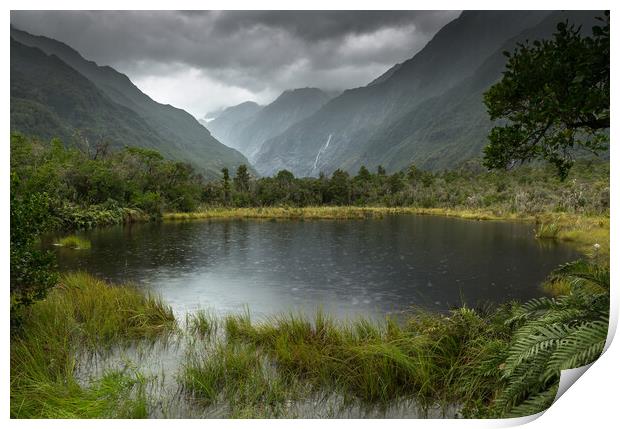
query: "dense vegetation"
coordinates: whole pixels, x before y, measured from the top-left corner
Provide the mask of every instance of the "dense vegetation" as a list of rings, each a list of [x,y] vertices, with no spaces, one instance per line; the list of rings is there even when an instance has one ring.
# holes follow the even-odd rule
[[[243,175],[231,182],[225,178],[219,182],[210,182],[205,186],[204,204],[243,207],[287,206],[298,207],[330,205],[334,206],[353,205],[357,206],[420,207],[427,208],[431,207],[493,210],[498,212],[532,214],[545,212],[606,213],[609,206],[609,164],[601,161],[579,161],[568,182],[562,183],[551,168],[540,166],[525,166],[510,172],[489,172],[476,161],[466,163],[457,169],[434,173],[421,170],[411,165],[407,170],[389,175],[380,167],[373,173],[363,166],[354,177],[339,169],[329,177],[321,175],[317,178],[297,178],[284,169],[272,177],[266,177],[253,180]]]
[[[119,223],[146,216],[157,216],[163,211],[188,211],[195,210],[200,200],[203,189],[202,179],[189,164],[165,160],[158,152],[139,148],[127,148],[117,151],[107,150],[89,151],[79,147],[66,147],[58,140],[42,143],[36,140],[27,139],[20,135],[13,135],[11,139],[11,171],[15,179],[12,191],[14,195],[45,195],[48,202],[49,216],[58,228],[79,229],[101,225]]]
[[[329,177],[321,175],[317,178],[297,178],[284,169],[272,177],[253,178],[245,165],[239,167],[232,178],[228,170],[224,168],[221,180],[206,181],[188,164],[166,160],[155,151],[130,147],[119,151],[108,150],[90,151],[80,147],[65,147],[60,141],[42,142],[14,134],[11,139],[11,168],[13,176],[13,193],[17,196],[45,195],[47,209],[57,228],[80,229],[149,217],[157,217],[166,212],[189,212],[208,207],[283,207],[336,206],[374,206],[463,209],[483,209],[499,214],[516,213],[526,215],[553,212],[585,214],[607,214],[609,209],[609,163],[596,160],[579,160],[566,181],[560,181],[550,167],[529,165],[506,172],[490,172],[481,167],[479,161],[471,161],[454,170],[432,173],[410,166],[407,170],[389,175],[380,167],[373,173],[363,166],[354,177],[339,169]]]
[[[515,163],[543,159],[555,165],[562,179],[566,176],[580,150],[598,154],[608,149],[610,118],[610,42],[609,12],[598,18],[603,24],[592,27],[592,36],[584,36],[581,26],[566,22],[559,23],[552,39],[519,44],[514,53],[506,52],[508,60],[502,80],[491,87],[485,94],[485,103],[492,120],[507,119],[507,123],[494,127],[489,136],[490,143],[485,149],[485,164],[490,167],[509,167]]]

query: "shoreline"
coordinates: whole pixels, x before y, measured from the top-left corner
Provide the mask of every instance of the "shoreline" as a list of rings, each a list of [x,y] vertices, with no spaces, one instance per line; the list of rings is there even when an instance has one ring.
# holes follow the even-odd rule
[[[166,222],[201,220],[236,220],[251,219],[274,220],[348,220],[380,218],[387,215],[411,215],[440,216],[479,221],[504,221],[529,222],[534,226],[553,225],[557,228],[553,236],[541,239],[553,239],[571,244],[579,251],[590,257],[602,258],[608,263],[609,258],[610,224],[610,214],[577,214],[562,212],[555,213],[551,212],[532,214],[525,214],[492,210],[478,210],[442,208],[393,207],[321,206],[295,208],[281,207],[265,207],[233,208],[216,207],[194,212],[174,212],[164,213],[161,219]],[[600,246],[598,250],[593,249],[596,244]]]

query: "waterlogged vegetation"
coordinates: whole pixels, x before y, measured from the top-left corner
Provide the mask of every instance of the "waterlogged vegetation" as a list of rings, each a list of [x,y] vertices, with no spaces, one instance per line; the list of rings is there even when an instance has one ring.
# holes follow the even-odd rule
[[[11,349],[11,416],[16,417],[141,417],[158,416],[283,417],[398,416],[397,408],[408,410],[405,416],[472,417],[502,417],[530,414],[548,408],[556,393],[560,370],[592,362],[605,345],[609,304],[609,163],[579,160],[564,181],[559,180],[551,167],[527,166],[508,172],[486,172],[473,163],[454,171],[431,173],[414,169],[392,175],[361,170],[356,177],[336,171],[331,178],[299,179],[283,171],[272,178],[252,179],[241,170],[232,181],[205,182],[189,171],[150,152],[128,150],[94,157],[56,142],[46,144],[16,136],[12,138],[11,241],[12,330]],[[514,302],[495,308],[457,308],[446,314],[412,312],[398,319],[342,321],[320,312],[313,318],[299,314],[282,315],[264,320],[252,320],[249,315],[218,316],[205,310],[189,315],[181,325],[163,301],[129,285],[111,285],[83,273],[56,276],[51,255],[40,249],[38,237],[46,231],[87,229],[94,226],[153,219],[176,220],[231,218],[302,220],[375,218],[395,215],[438,215],[480,220],[518,220],[532,223],[532,239],[568,241],[577,247],[588,260],[557,269],[543,287],[553,298],[540,298],[525,304]],[[172,337],[179,347],[169,351],[175,364],[155,373],[132,361],[138,344],[166,343]],[[57,242],[69,247],[88,248],[80,234],[73,234]],[[99,372],[90,362],[107,362],[114,353],[129,356]]]
[[[56,418],[147,417],[147,401],[143,387],[144,380],[140,373],[122,369],[109,372],[94,380],[80,381],[75,377],[80,365],[79,355],[101,353],[113,346],[141,339],[152,340],[175,330],[177,325],[171,310],[157,298],[146,295],[129,285],[110,285],[83,272],[63,276],[58,284],[46,297],[26,309],[19,332],[13,334],[11,341],[11,416],[15,418]]]
[[[221,410],[215,415],[230,417],[316,417],[322,411],[333,417],[354,406],[368,415],[382,416],[398,404],[406,404],[420,416],[502,417],[531,414],[548,407],[555,396],[560,370],[590,363],[603,349],[607,334],[609,295],[609,270],[584,261],[564,265],[552,273],[550,280],[566,281],[571,292],[559,298],[538,298],[525,304],[511,303],[495,308],[458,308],[443,316],[425,312],[412,312],[402,320],[336,320],[319,310],[314,317],[291,313],[253,322],[249,313],[219,317],[204,310],[188,316],[184,325],[178,324],[167,305],[130,285],[110,285],[82,272],[63,276],[58,287],[28,309],[22,333],[11,340],[11,416],[17,417],[146,417],[158,414],[177,416],[180,400],[196,409]],[[127,361],[113,370],[77,377],[95,356],[103,360],[115,349],[135,350],[136,344],[171,340],[184,345],[174,350],[177,362],[175,373],[154,375]],[[167,377],[179,386],[168,393],[174,398],[165,398],[153,387]],[[316,410],[307,404],[323,404]],[[335,408],[326,411],[325,403]]]
[[[71,248],[76,250],[83,249],[90,249],[91,245],[90,241],[84,238],[80,237],[76,235],[69,235],[58,240],[58,242],[54,244],[61,247]]]

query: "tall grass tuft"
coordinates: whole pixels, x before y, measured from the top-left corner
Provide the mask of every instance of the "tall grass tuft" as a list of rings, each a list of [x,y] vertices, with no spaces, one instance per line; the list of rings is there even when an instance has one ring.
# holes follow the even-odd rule
[[[56,244],[61,247],[63,247],[80,250],[83,249],[90,249],[91,245],[90,241],[84,238],[80,237],[76,235],[71,235],[66,237],[61,238]]]
[[[553,222],[551,223],[540,223],[535,231],[535,237],[539,239],[557,239],[561,230],[561,228],[557,223]]]
[[[123,372],[110,373],[84,387],[78,383],[74,376],[78,353],[86,351],[93,352],[123,342],[145,338],[152,338],[172,331],[176,326],[171,310],[158,299],[144,294],[130,286],[108,284],[85,273],[77,273],[64,276],[60,284],[49,293],[47,298],[28,308],[22,329],[11,337],[11,416],[19,418],[73,417],[144,417],[146,413],[146,401],[142,387],[143,381],[139,374],[127,374]]]
[[[204,310],[200,310],[192,314],[188,314],[186,317],[186,328],[189,334],[202,339],[211,340],[217,335],[219,323],[217,316],[209,311]]]
[[[283,415],[291,401],[297,398],[298,387],[293,381],[288,382],[271,367],[263,355],[252,345],[233,343],[218,343],[212,348],[201,348],[190,352],[180,376],[181,383],[187,391],[191,392],[197,400],[209,405],[223,402],[228,405],[231,417],[278,417]]]

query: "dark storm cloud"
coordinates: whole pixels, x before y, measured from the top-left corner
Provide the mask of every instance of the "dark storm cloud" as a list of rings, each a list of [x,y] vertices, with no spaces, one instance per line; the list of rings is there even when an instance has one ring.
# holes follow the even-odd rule
[[[178,105],[196,114],[248,98],[267,103],[282,91],[293,87],[316,86],[332,90],[340,90],[366,84],[394,64],[410,57],[421,48],[439,28],[459,14],[450,11],[48,11],[12,11],[11,23],[18,28],[58,39],[72,46],[88,59],[115,67],[129,75],[141,88],[158,100]]]

